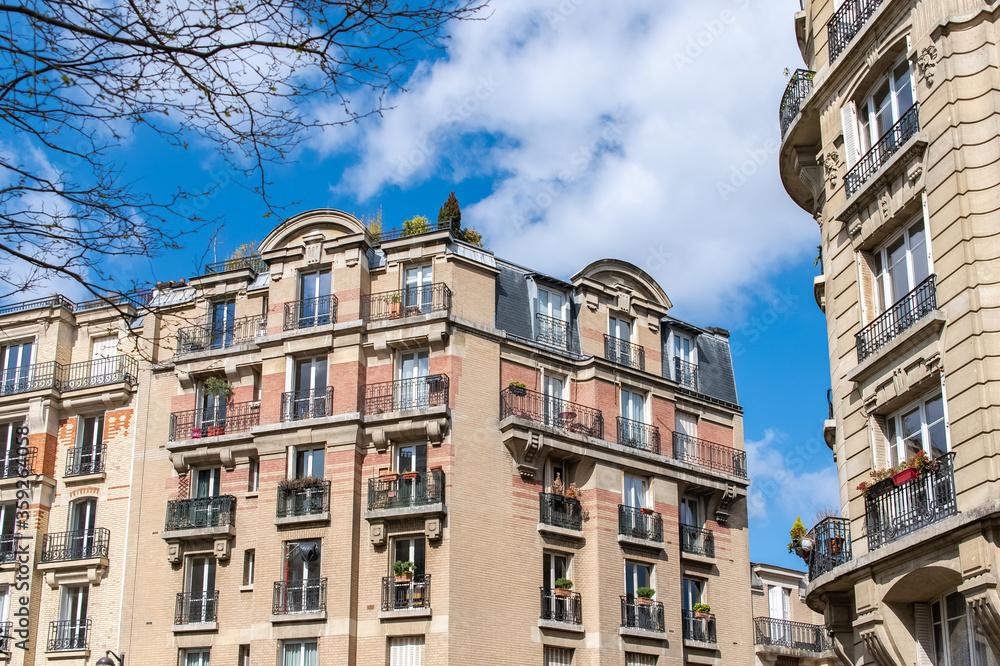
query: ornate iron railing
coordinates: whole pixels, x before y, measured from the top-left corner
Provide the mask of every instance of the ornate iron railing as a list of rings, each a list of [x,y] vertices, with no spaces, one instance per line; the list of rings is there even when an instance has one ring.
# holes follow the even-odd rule
[[[236,497],[229,495],[220,496],[168,501],[164,531],[233,526],[235,521]]]
[[[109,555],[110,533],[108,528],[95,528],[91,530],[44,534],[43,539],[41,557],[41,563],[69,561],[102,557],[106,559]]]
[[[582,599],[580,593],[558,590],[542,587],[540,588],[541,604],[540,619],[577,625],[582,625]]]
[[[576,499],[557,494],[539,492],[540,523],[546,524],[567,529],[582,530],[582,508],[580,502]]]
[[[604,419],[601,411],[535,391],[513,387],[509,387],[501,391],[501,419],[513,416],[533,421],[540,424],[571,432],[602,439],[604,435]]]
[[[779,112],[779,119],[782,139],[800,110],[802,103],[812,90],[815,72],[803,69],[797,69],[792,75],[787,85],[781,101]]]
[[[774,646],[812,652],[821,652],[833,650],[832,642],[824,626],[767,617],[758,617],[754,619],[755,635],[755,644],[759,646]]]
[[[569,323],[560,319],[548,316],[540,313],[536,313],[536,331],[535,340],[540,343],[560,349],[568,350],[570,343],[570,332]]]
[[[62,366],[58,384],[59,390],[64,391],[100,386],[123,382],[135,387],[138,382],[138,363],[136,359],[123,355],[80,362]]]
[[[868,548],[872,551],[918,530],[956,514],[957,508],[953,469],[955,453],[950,453],[935,459],[938,467],[898,486],[890,486],[880,491],[870,490],[865,500]]]
[[[257,274],[268,272],[268,267],[259,254],[254,254],[245,257],[233,258],[222,261],[209,264],[205,267],[205,275],[221,273],[235,270],[248,269]]]
[[[382,591],[381,610],[385,611],[402,610],[420,608],[430,608],[431,574],[412,575],[412,580],[396,580],[394,576],[382,577]]]
[[[737,450],[732,447],[711,442],[678,432],[673,432],[673,454],[675,459],[731,474],[743,478],[747,478],[746,455],[744,451]]]
[[[617,442],[621,445],[648,451],[656,454],[660,454],[660,433],[658,427],[618,416],[616,420],[617,424]]]
[[[227,348],[250,342],[266,335],[267,318],[263,314],[236,319],[228,322],[218,322],[181,328],[177,332],[177,355]]]
[[[707,643],[717,643],[715,615],[706,613],[707,617],[698,617],[694,611],[682,610],[682,631],[684,640],[692,640]]]
[[[443,470],[432,470],[425,472],[414,473],[410,479],[407,474],[368,479],[368,510],[376,510],[415,507],[444,502],[445,478]]]
[[[915,103],[876,143],[844,176],[844,181],[847,197],[851,197],[866,182],[896,153],[903,144],[919,131],[918,104]]]
[[[277,494],[276,517],[280,518],[294,516],[319,515],[330,511],[330,500],[331,480],[318,480],[302,487],[292,487],[284,488],[279,485]]]
[[[120,307],[129,305],[137,310],[147,306],[152,299],[152,290],[139,290],[120,294],[109,295],[104,298],[97,298],[75,304],[72,309],[76,312],[80,312],[114,306]]]
[[[216,622],[219,596],[219,591],[202,591],[177,593],[175,608],[174,625],[181,625]]]
[[[619,534],[635,538],[659,542],[663,542],[663,522],[661,513],[652,512],[646,513],[642,509],[623,505],[618,505],[619,523]]]
[[[914,289],[903,297],[856,334],[856,345],[858,362],[861,363],[915,324],[922,318],[937,308],[936,289],[936,274],[931,274]]]
[[[368,384],[364,386],[362,397],[362,413],[367,416],[391,412],[403,411],[448,405],[450,382],[448,374],[435,374],[423,377]]]
[[[0,315],[22,312],[36,309],[56,307],[62,307],[72,311],[75,306],[73,302],[66,298],[60,295],[54,295],[49,297],[20,302],[0,307]]]
[[[285,392],[281,394],[280,422],[286,422],[325,417],[332,414],[332,407],[333,387],[327,387],[303,391]]]
[[[644,348],[640,345],[632,343],[626,340],[604,334],[605,358],[612,362],[643,371],[645,370]]]
[[[697,364],[682,360],[682,359],[675,357],[674,362],[675,378],[677,383],[681,386],[697,392],[699,390],[699,374]]]
[[[681,524],[679,527],[680,541],[680,547],[682,552],[711,558],[715,558],[714,541],[714,534],[711,530],[700,528],[694,526]]]
[[[260,411],[260,403],[256,401],[235,403],[226,403],[211,407],[171,413],[168,435],[168,441],[179,441],[237,433],[246,432],[259,425]]]
[[[620,596],[621,604],[621,626],[625,628],[641,629],[661,633],[665,631],[664,607],[662,602],[642,599],[628,595]]]
[[[434,284],[363,295],[360,302],[361,310],[361,318],[367,322],[394,319],[450,310],[452,293],[446,284],[441,283]]]
[[[8,457],[0,459],[0,478],[11,478],[25,476],[32,474],[34,469],[34,464],[37,453],[37,447],[22,447]]]
[[[18,546],[20,539],[20,535],[15,533],[9,533],[0,535],[0,564],[8,564],[16,561]]]
[[[831,64],[836,60],[856,34],[860,31],[884,0],[845,0],[835,12],[827,24],[827,33],[829,56],[829,60]]]
[[[11,621],[4,622],[0,622],[0,652],[7,654],[11,653],[12,626],[13,626]]]
[[[452,223],[449,219],[448,221],[428,222],[420,226],[415,226],[411,228],[393,229],[382,232],[374,232],[368,231],[368,234],[374,243],[378,244],[393,240],[439,231],[453,230]]]
[[[279,615],[308,612],[326,611],[327,577],[288,581],[279,581],[274,583],[272,603],[272,614]]]
[[[45,362],[31,365],[13,367],[0,371],[0,395],[11,395],[45,389],[58,389],[62,366],[54,362]]]
[[[285,303],[284,308],[283,331],[303,329],[331,325],[337,323],[337,314],[339,301],[336,295],[329,295]]]
[[[51,652],[85,650],[89,648],[89,641],[91,625],[91,619],[84,620],[63,620],[50,622],[46,651]]]
[[[106,443],[92,446],[81,446],[73,447],[67,450],[65,476],[68,477],[100,473],[105,471]]]
[[[809,537],[813,543],[813,548],[809,556],[809,576],[813,579],[852,559],[852,544],[850,536],[850,522],[847,518],[827,517],[815,525],[809,532]]]

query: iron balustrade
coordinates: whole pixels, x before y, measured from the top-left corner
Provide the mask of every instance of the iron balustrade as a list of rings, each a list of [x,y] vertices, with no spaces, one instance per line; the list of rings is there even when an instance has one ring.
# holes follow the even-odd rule
[[[331,480],[315,479],[300,487],[278,487],[276,511],[276,517],[281,518],[295,516],[317,515],[330,512],[330,496]],[[291,480],[292,484],[297,480]]]
[[[648,451],[656,454],[660,454],[660,435],[658,427],[618,416],[616,420],[617,430],[617,443],[621,445]]]
[[[100,473],[105,472],[106,444],[79,446],[68,449],[64,476],[69,477]]]
[[[621,604],[621,627],[625,628],[638,629],[654,632],[663,633],[665,629],[664,607],[662,602],[637,598],[631,595],[624,595],[620,596]]]
[[[37,447],[23,447],[19,449],[10,449],[8,457],[0,458],[0,478],[10,478],[26,476],[33,473],[35,460],[37,453]]]
[[[540,343],[563,350],[568,350],[570,341],[570,331],[568,322],[560,319],[545,315],[541,313],[536,313],[536,331],[535,340]]]
[[[783,94],[779,111],[779,119],[782,139],[793,121],[800,111],[802,103],[812,90],[815,72],[803,69],[797,69],[792,75]]]
[[[60,373],[62,368],[60,364],[51,361],[29,365],[25,365],[8,368],[0,372],[0,395],[10,395],[46,389],[54,389],[58,390]]]
[[[118,355],[112,357],[80,362],[62,366],[57,388],[63,391],[94,387],[123,382],[135,387],[138,382],[138,363],[136,359],[123,355]]]
[[[540,590],[541,602],[540,619],[577,625],[582,625],[582,599],[580,593],[564,591],[541,587]]]
[[[411,580],[398,580],[393,576],[382,577],[382,596],[381,611],[402,610],[420,608],[430,608],[431,574],[413,574]]]
[[[679,528],[680,540],[680,547],[682,552],[711,558],[715,558],[714,541],[714,533],[710,530],[689,525],[680,524]]]
[[[217,322],[186,327],[177,330],[177,354],[180,355],[210,350],[222,349],[251,342],[266,335],[267,318],[263,315],[256,315],[223,322]]]
[[[0,534],[0,564],[7,564],[15,562],[18,551],[18,546],[20,539],[20,535],[15,533],[9,533],[5,534]]]
[[[645,513],[642,509],[623,505],[618,505],[619,525],[619,534],[634,538],[659,542],[663,542],[663,522],[661,514],[655,512]]]
[[[233,258],[222,261],[209,264],[205,267],[205,275],[216,274],[235,270],[248,269],[257,274],[268,272],[268,267],[259,254],[255,254],[244,257]]]
[[[446,221],[428,222],[420,225],[416,225],[411,228],[393,229],[382,232],[368,232],[374,243],[378,244],[389,241],[439,231],[458,231],[453,226],[451,220]]]
[[[645,370],[644,348],[640,345],[632,343],[630,341],[604,334],[605,358],[611,362],[633,368],[641,371]]]
[[[116,307],[131,306],[137,310],[147,306],[152,299],[153,294],[151,290],[141,290],[119,294],[115,294],[74,304],[72,309],[76,312],[81,312],[109,307]]]
[[[411,478],[406,478],[406,475],[399,475],[368,479],[368,510],[396,509],[430,505],[444,502],[445,478],[443,470],[432,470],[425,472],[418,472]]]
[[[937,308],[936,289],[936,275],[932,274],[855,335],[858,363],[863,362],[915,324],[922,318]]]
[[[339,299],[333,294],[284,303],[283,331],[305,329],[336,324]]]
[[[835,12],[827,24],[827,33],[829,56],[829,60],[831,64],[836,60],[856,34],[860,31],[884,0],[845,0]]]
[[[810,579],[813,579],[852,559],[852,544],[850,536],[850,522],[847,518],[827,517],[818,523],[810,530],[809,537],[813,543],[813,549],[810,553],[808,562]]]
[[[67,309],[73,311],[75,304],[65,297],[58,295],[54,296],[24,301],[1,307],[0,308],[0,315],[12,314],[36,309],[62,307]]]
[[[747,478],[746,461],[746,455],[744,451],[737,450],[732,447],[711,442],[678,432],[673,432],[673,454],[675,459],[731,474],[743,478]]]
[[[919,131],[918,104],[915,103],[876,143],[844,176],[844,181],[847,197],[851,197],[866,182],[914,135]]]
[[[448,405],[450,382],[448,374],[435,374],[422,377],[368,384],[364,386],[362,397],[362,413],[367,416],[391,412],[403,411]]]
[[[219,596],[219,591],[197,591],[177,593],[175,608],[174,625],[181,625],[216,622]]]
[[[168,441],[179,441],[237,433],[247,432],[260,424],[260,403],[256,401],[234,403],[225,403],[197,409],[171,413],[168,435]]]
[[[684,640],[692,640],[707,643],[717,643],[716,630],[715,614],[705,613],[706,617],[698,617],[694,611],[686,610],[682,610],[682,631]]]
[[[51,652],[85,650],[89,648],[89,641],[91,625],[91,619],[84,620],[65,620],[51,621],[49,625],[49,631],[46,651]]]
[[[12,621],[7,621],[5,622],[0,622],[0,652],[9,654],[11,651],[11,647],[10,643],[12,636]]]
[[[675,357],[674,362],[675,378],[677,383],[681,386],[697,392],[699,389],[699,374],[697,364],[682,360],[682,359]]]
[[[604,419],[600,410],[564,400],[535,391],[513,387],[509,387],[501,391],[501,420],[513,416],[555,428],[596,438],[603,439],[604,431]]]
[[[868,547],[872,551],[918,530],[956,514],[957,508],[953,469],[955,453],[949,453],[936,459],[937,469],[920,474],[917,478],[897,486],[888,486],[880,490],[870,489],[865,501]]]
[[[81,560],[95,558],[109,558],[110,532],[108,528],[95,528],[90,530],[72,531],[57,533],[48,533],[43,536],[41,563]]]
[[[580,502],[576,499],[557,494],[539,492],[539,506],[540,512],[539,521],[543,524],[551,525],[562,528],[576,530],[582,530],[582,508]]]
[[[208,528],[234,526],[235,520],[236,498],[230,495],[219,495],[221,496],[174,500],[168,501],[164,531]]]
[[[326,610],[327,578],[312,578],[301,580],[293,580],[279,581],[274,583],[272,603],[272,615],[281,615],[308,612],[321,612]]]
[[[755,645],[762,646],[773,646],[812,652],[823,652],[833,650],[833,645],[824,626],[767,617],[758,617],[754,619],[755,635]]]
[[[280,422],[297,421],[328,416],[332,414],[332,405],[333,387],[327,387],[309,390],[286,392],[281,394]]]
[[[362,295],[360,303],[361,317],[366,322],[395,319],[439,312],[450,312],[452,293],[445,283],[436,283],[428,285],[417,286],[366,295]]]

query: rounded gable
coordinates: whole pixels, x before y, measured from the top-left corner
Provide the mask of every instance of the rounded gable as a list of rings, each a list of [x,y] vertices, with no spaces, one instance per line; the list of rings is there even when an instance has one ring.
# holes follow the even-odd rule
[[[363,224],[351,214],[335,209],[315,209],[292,216],[273,229],[257,248],[262,253],[279,248],[301,244],[301,239],[320,233],[325,239],[332,239],[341,236],[363,233],[365,229]]]
[[[648,301],[659,305],[666,309],[672,308],[672,304],[664,291],[656,281],[644,271],[631,263],[622,260],[606,258],[593,262],[574,275],[571,280],[575,283],[580,279],[586,278],[608,285],[623,284],[631,289],[635,293]]]

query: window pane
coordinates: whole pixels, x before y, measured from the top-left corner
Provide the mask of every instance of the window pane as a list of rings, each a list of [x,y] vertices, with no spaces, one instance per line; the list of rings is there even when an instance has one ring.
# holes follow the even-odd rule
[[[904,60],[896,69],[894,73],[896,95],[897,101],[898,116],[901,117],[913,104],[913,96],[908,62]]]
[[[922,449],[922,435],[921,431],[922,427],[919,407],[901,416],[900,418],[902,429],[901,435],[904,442],[904,458],[908,459],[913,456]]]

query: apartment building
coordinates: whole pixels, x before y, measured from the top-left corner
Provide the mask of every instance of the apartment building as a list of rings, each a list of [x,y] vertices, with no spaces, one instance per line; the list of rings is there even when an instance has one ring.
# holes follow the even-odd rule
[[[805,591],[808,580],[807,573],[764,563],[750,563],[751,600],[755,651],[755,666],[832,666],[838,662],[821,615],[809,608],[805,602]]]
[[[824,433],[835,455],[840,483],[841,516],[820,521],[803,545],[810,557],[809,607],[822,612],[843,664],[989,666],[1000,656],[1000,599],[997,595],[997,521],[999,506],[996,423],[996,323],[998,158],[997,125],[998,52],[996,3],[967,0],[807,0],[794,18],[794,28],[806,67],[794,73],[780,104],[780,175],[788,195],[819,224],[822,274],[815,279],[816,299],[828,322],[832,396]]]

